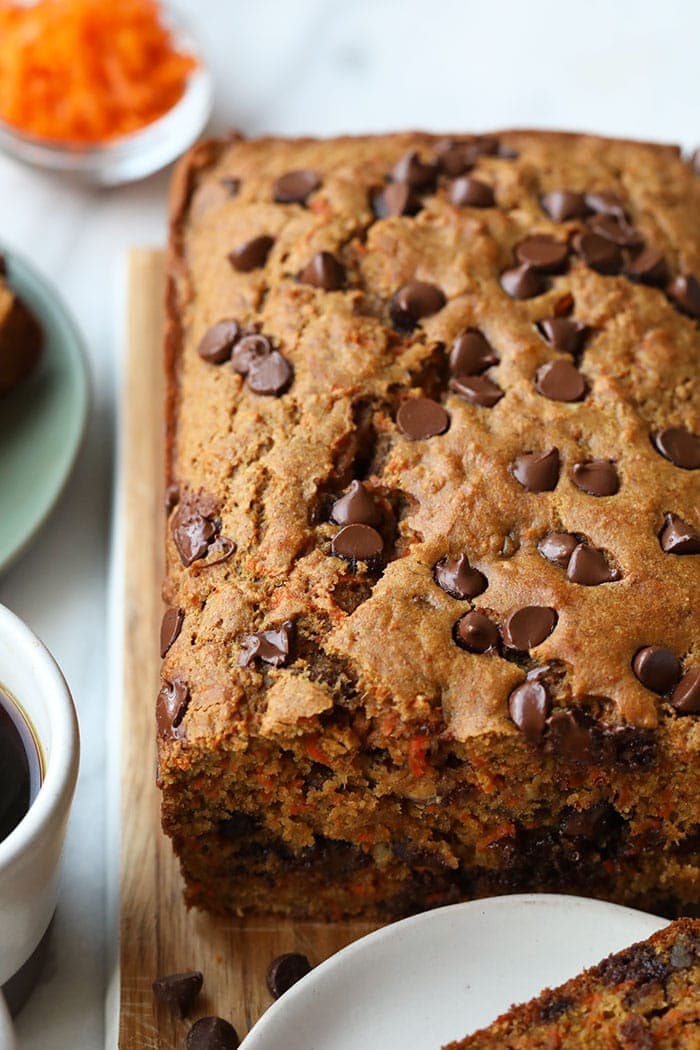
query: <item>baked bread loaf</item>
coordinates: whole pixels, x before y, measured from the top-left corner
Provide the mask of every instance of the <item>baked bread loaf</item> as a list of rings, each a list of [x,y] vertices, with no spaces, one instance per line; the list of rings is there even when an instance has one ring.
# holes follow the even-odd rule
[[[163,824],[181,860],[188,903],[224,913],[389,917],[478,895],[524,890],[589,894],[670,914],[700,903],[700,390],[700,181],[675,147],[521,131],[448,140],[417,133],[324,141],[233,138],[199,145],[181,164],[173,186],[167,305],[167,568],[157,720]]]
[[[41,352],[42,336],[39,324],[25,305],[16,295],[8,283],[4,260],[0,255],[0,396],[9,392],[36,366]]]
[[[595,1050],[691,1050],[700,1046],[700,920],[680,919],[646,940],[610,956],[601,963],[553,990],[548,989],[528,1003],[514,1007],[487,1028],[449,1046],[445,1050],[565,1050],[576,1048]]]

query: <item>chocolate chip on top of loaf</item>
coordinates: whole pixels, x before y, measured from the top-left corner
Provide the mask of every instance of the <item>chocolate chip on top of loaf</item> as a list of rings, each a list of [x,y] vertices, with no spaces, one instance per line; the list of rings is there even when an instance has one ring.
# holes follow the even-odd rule
[[[221,912],[383,917],[484,894],[526,889],[589,893],[654,910],[682,908],[699,902],[700,563],[700,180],[675,148],[554,133],[510,132],[501,135],[438,137],[416,133],[330,140],[231,139],[199,145],[180,166],[173,188],[167,331],[169,513],[158,753],[164,825],[180,855],[190,903]],[[605,836],[590,815],[607,814]]]

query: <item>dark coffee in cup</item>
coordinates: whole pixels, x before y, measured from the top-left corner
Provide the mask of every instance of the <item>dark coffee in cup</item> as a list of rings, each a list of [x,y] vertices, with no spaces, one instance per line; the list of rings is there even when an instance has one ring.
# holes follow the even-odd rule
[[[26,815],[38,792],[42,778],[42,767],[41,754],[33,730],[14,701],[0,687],[0,843],[8,836]]]

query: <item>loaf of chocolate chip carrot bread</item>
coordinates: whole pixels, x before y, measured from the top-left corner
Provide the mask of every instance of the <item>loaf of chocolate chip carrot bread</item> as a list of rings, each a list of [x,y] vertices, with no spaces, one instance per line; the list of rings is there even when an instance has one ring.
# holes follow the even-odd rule
[[[465,898],[518,890],[575,892],[672,913],[700,905],[700,180],[674,147],[527,131],[447,139],[415,133],[324,141],[232,138],[197,146],[174,179],[167,304],[167,570],[157,722],[163,822],[181,861],[188,903],[223,913],[388,917]]]

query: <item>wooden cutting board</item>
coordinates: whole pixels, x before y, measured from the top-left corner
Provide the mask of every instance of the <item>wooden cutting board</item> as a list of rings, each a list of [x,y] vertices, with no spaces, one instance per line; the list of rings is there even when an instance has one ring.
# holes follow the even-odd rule
[[[121,971],[119,1043],[120,1050],[182,1050],[191,1019],[204,1014],[218,1014],[230,1020],[242,1038],[271,1002],[264,980],[270,959],[283,952],[301,950],[316,964],[374,927],[360,923],[334,924],[251,921],[226,921],[185,909],[178,866],[160,826],[158,792],[155,785],[154,705],[159,681],[158,639],[162,609],[160,598],[163,529],[162,350],[164,271],[163,252],[136,249],[129,258],[127,356],[122,413],[122,462],[125,524],[124,637],[120,899]],[[196,968],[204,973],[204,987],[198,1008],[188,1022],[179,1021],[154,1002],[151,985],[155,976]]]

